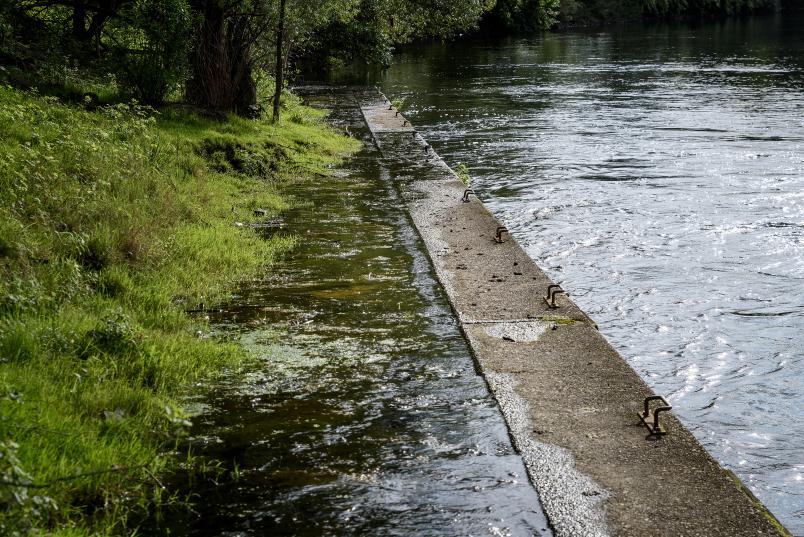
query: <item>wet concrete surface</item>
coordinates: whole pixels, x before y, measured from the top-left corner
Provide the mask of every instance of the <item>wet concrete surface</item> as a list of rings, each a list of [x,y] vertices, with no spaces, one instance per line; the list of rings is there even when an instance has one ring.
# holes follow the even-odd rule
[[[416,133],[412,134],[382,95],[372,91],[340,90],[342,95],[357,96],[376,143],[386,162],[391,162],[392,177],[466,335],[480,367],[498,401],[557,535],[777,535],[780,531],[764,508],[728,473],[723,470],[678,420],[666,412],[661,419],[668,435],[652,437],[637,417],[645,397],[654,394],[599,333],[595,324],[567,296],[559,296],[556,309],[549,308],[542,297],[551,282],[511,238],[501,245],[492,240],[499,223],[473,196],[468,204],[461,200],[466,188]],[[520,323],[529,323],[531,337],[513,338]],[[549,325],[542,330],[534,322]]]

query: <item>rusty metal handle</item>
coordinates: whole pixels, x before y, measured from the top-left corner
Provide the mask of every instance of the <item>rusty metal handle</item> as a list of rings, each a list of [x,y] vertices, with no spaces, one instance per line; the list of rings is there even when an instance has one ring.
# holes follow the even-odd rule
[[[561,287],[560,285],[556,284],[549,284],[547,288],[547,293],[548,297],[551,293],[551,290],[554,289],[560,289]]]
[[[503,243],[505,242],[502,238],[502,233],[509,233],[506,227],[502,226],[500,226],[496,229],[495,238],[495,242],[499,243]]]
[[[664,406],[658,407],[654,410],[654,414],[653,429],[652,429],[654,433],[658,433],[662,432],[659,422],[659,413],[672,410],[672,406],[668,406]]]
[[[644,403],[644,409],[641,417],[643,422],[652,434],[657,435],[667,434],[662,428],[659,421],[659,413],[666,412],[672,410],[672,407],[663,396],[656,395],[645,398]],[[652,424],[650,423],[649,418],[651,414],[650,409],[650,401],[660,401],[664,405],[655,408],[653,411],[653,417]]]
[[[665,406],[669,406],[669,404],[663,396],[658,395],[650,396],[644,399],[644,406],[643,417],[647,417],[650,413],[649,408],[649,402],[656,400],[661,401]]]
[[[550,309],[554,309],[558,308],[555,301],[558,294],[566,294],[566,292],[562,289],[560,285],[556,284],[550,284],[547,288],[547,296],[544,297],[544,299]]]
[[[472,189],[466,189],[461,200],[464,203],[468,203],[470,202],[469,197],[470,194],[475,194],[476,197],[475,191]]]

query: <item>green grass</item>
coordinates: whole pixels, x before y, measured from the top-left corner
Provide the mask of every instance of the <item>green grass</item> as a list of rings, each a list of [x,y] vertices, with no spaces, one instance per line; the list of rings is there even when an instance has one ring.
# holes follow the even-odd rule
[[[251,228],[236,223],[254,221],[253,209],[265,208],[271,218],[297,203],[289,194],[295,181],[319,179],[357,144],[324,127],[319,113],[288,99],[285,120],[278,125],[232,117],[222,123],[173,108],[157,112],[136,106],[116,105],[89,112],[51,98],[0,86],[0,535],[25,535],[38,528],[59,536],[125,534],[127,519],[167,503],[184,501],[162,487],[159,476],[180,464],[193,464],[170,453],[188,425],[177,401],[200,380],[243,367],[248,358],[242,347],[197,337],[202,321],[190,318],[184,311],[220,301],[238,280],[255,275],[294,244],[292,236],[261,237]]]

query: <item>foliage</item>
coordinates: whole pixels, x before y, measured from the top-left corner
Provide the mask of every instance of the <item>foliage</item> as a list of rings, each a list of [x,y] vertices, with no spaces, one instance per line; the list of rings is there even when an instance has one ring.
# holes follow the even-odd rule
[[[298,49],[301,60],[309,70],[329,69],[358,61],[386,65],[390,64],[394,42],[385,24],[382,23],[384,16],[381,2],[373,0],[361,0],[359,10],[353,18],[334,20],[323,26],[315,33],[311,33]]]
[[[0,440],[0,532],[9,537],[15,537],[28,534],[34,526],[48,522],[50,515],[59,508],[52,499],[45,495],[37,494],[30,489],[32,482],[30,475],[22,468],[17,452],[19,445],[11,441]],[[8,397],[12,405],[15,399]]]
[[[281,192],[291,183],[322,175],[355,143],[322,127],[319,114],[287,99],[288,121],[275,125],[233,117],[218,122],[173,108],[157,113],[150,108],[128,104],[100,107],[95,113],[48,98],[0,86],[0,365],[0,533],[86,535],[121,531],[132,515],[173,502],[184,502],[163,489],[159,476],[179,464],[195,464],[166,453],[183,433],[188,421],[178,401],[198,380],[241,367],[247,357],[240,347],[199,336],[207,330],[203,319],[191,319],[185,312],[220,300],[236,281],[256,274],[294,244],[294,238],[278,235],[266,239],[250,227],[234,225],[251,217],[256,206],[275,214],[291,206],[292,200]]]
[[[119,18],[109,25],[110,57],[113,61],[113,69],[122,85],[141,101],[147,104],[158,104],[185,80],[191,32],[190,28],[191,16],[186,0],[140,0],[122,9]]]
[[[457,176],[467,187],[470,186],[471,180],[471,176],[470,176],[468,167],[463,163],[458,163],[454,170]]]
[[[186,0],[117,0],[106,2],[87,0],[21,0],[0,11],[0,28],[6,28],[2,42],[3,50],[13,63],[36,75],[38,86],[65,85],[65,77],[57,74],[79,66],[83,76],[116,73],[120,89],[149,104],[158,104],[183,81],[186,75],[187,55],[191,35],[192,19]]]
[[[711,16],[736,15],[764,9],[774,9],[776,2],[771,0],[655,0],[646,0],[643,11],[648,14],[662,16]]]
[[[320,66],[333,65],[357,61],[389,64],[393,46],[410,42],[416,39],[429,38],[447,39],[475,28],[482,15],[494,6],[496,0],[456,0],[449,2],[438,0],[359,0],[358,7],[352,10],[349,17],[336,18],[323,25],[315,34],[311,34],[303,50],[303,55],[307,63]]]
[[[481,30],[488,34],[497,34],[501,32],[531,32],[550,28],[559,25],[582,25],[597,24],[614,21],[642,19],[677,19],[684,18],[726,16],[774,9],[777,4],[774,0],[497,0],[493,10],[482,18]]]
[[[560,0],[560,19],[563,24],[592,24],[617,20],[630,20],[644,18],[674,19],[728,16],[775,9],[778,3],[773,0]]]
[[[495,7],[484,21],[485,30],[498,29],[528,32],[550,28],[556,21],[559,9],[560,0],[497,0]]]
[[[148,104],[159,104],[169,95],[178,95],[181,88],[187,101],[211,109],[236,112],[248,116],[259,114],[255,78],[261,73],[276,73],[276,66],[295,63],[320,76],[320,70],[356,62],[390,64],[393,47],[419,39],[447,39],[475,29],[482,18],[482,29],[489,33],[541,30],[556,25],[586,24],[644,17],[674,18],[727,15],[772,8],[779,2],[772,0],[452,0],[288,0],[284,31],[278,36],[278,0],[114,0],[106,3],[95,0],[21,0],[0,5],[0,58],[38,72],[50,84],[66,85],[70,68],[79,67],[84,79],[89,72],[100,78],[112,71],[121,90]],[[281,57],[276,58],[277,40],[283,41]]]

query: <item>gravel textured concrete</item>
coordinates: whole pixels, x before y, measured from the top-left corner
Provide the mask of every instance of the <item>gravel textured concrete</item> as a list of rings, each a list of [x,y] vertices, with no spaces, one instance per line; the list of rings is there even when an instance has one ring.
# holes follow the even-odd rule
[[[501,244],[493,239],[500,224],[473,194],[464,202],[465,186],[381,94],[373,90],[350,92],[360,105],[391,176],[428,251],[435,270],[462,325],[480,369],[498,401],[557,536],[590,535],[747,536],[784,534],[784,530],[730,472],[725,472],[671,413],[662,414],[666,436],[651,436],[637,417],[645,397],[654,394],[598,332],[596,324],[565,295],[559,295],[554,310],[542,298],[552,282],[507,234]]]

